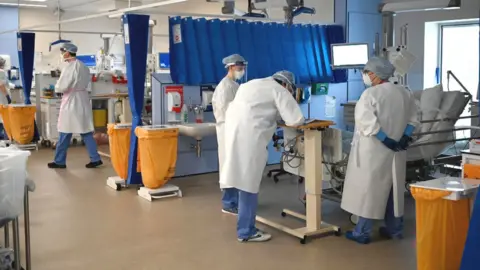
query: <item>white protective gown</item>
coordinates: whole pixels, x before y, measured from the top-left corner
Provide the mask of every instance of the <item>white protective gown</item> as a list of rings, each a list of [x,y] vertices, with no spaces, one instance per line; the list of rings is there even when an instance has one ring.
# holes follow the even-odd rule
[[[6,71],[2,69],[0,69],[0,85],[4,85],[6,88],[8,93],[10,93],[9,90],[9,86],[8,77]],[[8,100],[6,96],[1,91],[0,94],[0,105],[6,105],[8,104]],[[3,123],[3,120],[1,116],[0,117],[0,123]]]
[[[63,93],[58,122],[58,131],[64,133],[84,134],[94,131],[92,112],[92,107],[87,89],[91,81],[91,77],[89,69],[80,61],[74,60],[76,61],[68,62],[62,71],[60,77],[57,82],[55,88],[55,92],[59,93]]]
[[[389,138],[399,141],[402,136],[407,124],[418,126],[417,111],[413,95],[403,87],[389,83],[385,83],[369,88],[364,91],[356,105],[355,112],[355,131],[347,169],[341,205],[344,210],[361,217],[372,219],[384,219],[388,198],[393,185],[394,212],[396,217],[403,217],[404,201],[404,186],[406,174],[406,151],[394,152],[385,146],[375,136],[381,128]]]
[[[225,155],[225,122],[226,112],[229,105],[234,99],[237,91],[239,87],[238,83],[228,77],[224,77],[221,82],[217,85],[212,98],[212,105],[214,114],[216,121],[216,129],[218,148],[219,172],[221,172],[224,161]],[[220,188],[224,189],[231,187],[220,184]]]
[[[297,126],[303,124],[305,120],[299,106],[290,92],[289,92],[272,78],[252,80],[240,86],[233,102],[231,102],[226,113],[225,132],[225,160],[220,175],[220,181],[222,185],[234,187],[240,190],[252,193],[258,193],[268,155],[267,147],[277,127],[277,115],[280,115],[288,126]]]

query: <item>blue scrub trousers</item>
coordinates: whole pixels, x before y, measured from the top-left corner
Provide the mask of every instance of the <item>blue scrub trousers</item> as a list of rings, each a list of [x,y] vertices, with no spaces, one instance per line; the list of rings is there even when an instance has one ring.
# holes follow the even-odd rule
[[[403,229],[403,217],[395,217],[394,213],[393,190],[391,190],[387,204],[385,215],[385,219],[384,219],[387,230],[392,237],[397,237],[402,235]],[[359,217],[359,220],[353,232],[353,236],[361,238],[370,238],[375,220],[361,217]]]
[[[223,209],[227,210],[232,209],[238,209],[238,204],[239,190],[235,188],[224,188],[226,189],[222,189],[222,205]]]
[[[0,123],[0,140],[7,140],[8,138],[8,137],[4,128],[4,127],[3,123]]]
[[[237,226],[237,237],[240,239],[247,239],[256,234],[258,230],[255,226],[256,217],[258,202],[258,193],[251,193],[240,190],[238,190],[239,198]]]
[[[60,133],[59,139],[56,145],[55,157],[54,162],[58,165],[66,165],[67,151],[71,141],[72,137],[72,133]],[[82,139],[85,144],[90,157],[91,162],[97,162],[101,160],[101,158],[97,150],[97,146],[96,142],[93,137],[93,132],[88,132],[90,133],[81,134]]]

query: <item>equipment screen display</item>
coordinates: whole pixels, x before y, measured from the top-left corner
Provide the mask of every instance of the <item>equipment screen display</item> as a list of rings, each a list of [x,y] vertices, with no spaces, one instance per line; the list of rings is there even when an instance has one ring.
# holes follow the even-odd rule
[[[357,68],[363,68],[368,61],[369,55],[368,44],[351,44],[345,43],[347,44],[332,44],[332,67],[336,69]]]

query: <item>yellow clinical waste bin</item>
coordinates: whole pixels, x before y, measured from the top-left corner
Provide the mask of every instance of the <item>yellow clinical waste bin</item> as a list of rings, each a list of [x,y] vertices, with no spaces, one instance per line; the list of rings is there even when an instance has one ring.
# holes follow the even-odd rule
[[[153,189],[158,189],[167,183],[175,174],[177,156],[178,134],[179,133],[178,128],[170,126],[144,126],[135,128],[135,133],[139,140],[138,145],[140,159],[143,184],[146,188]]]
[[[109,137],[109,145],[110,155],[111,161],[115,171],[120,178],[124,180],[128,178],[128,160],[130,148],[131,124],[108,124],[107,128],[107,132]],[[141,172],[140,161],[140,156],[138,153],[137,158],[137,172]]]
[[[4,129],[6,134],[10,140],[12,140],[12,136],[10,126],[10,122],[8,110],[8,106],[6,105],[0,105],[0,116],[2,117]]]
[[[93,109],[93,117],[94,127],[96,128],[103,127],[107,126],[107,110],[105,109]]]
[[[411,185],[411,192],[415,200],[416,206],[416,231],[417,253],[417,270],[445,270],[460,269],[461,261],[464,247],[468,231],[471,209],[470,199],[476,194],[477,186],[463,179],[454,177],[446,177],[418,183]]]
[[[35,105],[17,104],[9,104],[8,107],[8,119],[13,140],[20,144],[27,144],[32,142],[34,136],[35,124],[35,119],[36,109]]]

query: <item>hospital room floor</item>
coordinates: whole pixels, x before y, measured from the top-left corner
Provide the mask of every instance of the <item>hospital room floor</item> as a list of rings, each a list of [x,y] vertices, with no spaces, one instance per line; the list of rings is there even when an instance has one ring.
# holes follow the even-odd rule
[[[88,159],[86,152],[82,147],[76,147],[69,150],[67,170],[48,170],[46,164],[53,156],[52,150],[41,150],[30,157],[28,166],[30,175],[36,183],[37,189],[31,196],[31,239],[33,269],[38,270],[91,270],[127,269],[144,270],[191,270],[297,269],[308,270],[347,269],[366,270],[385,269],[396,270],[415,269],[415,228],[413,199],[407,197],[405,239],[401,241],[385,241],[380,239],[365,247],[349,241],[342,237],[328,236],[310,241],[305,245],[301,245],[298,239],[264,226],[258,226],[274,235],[272,241],[265,243],[238,243],[235,234],[236,218],[220,212],[220,196],[217,173],[178,179],[171,181],[182,188],[185,197],[160,200],[152,203],[138,197],[134,189],[116,192],[105,186],[106,178],[115,174],[108,161],[103,168],[91,170],[84,167]],[[299,199],[299,190],[292,177],[284,176],[278,184],[265,177],[263,181],[260,195],[259,214],[300,228],[302,223],[292,218],[281,218],[280,211],[285,207],[302,212],[304,208]],[[342,226],[344,231],[350,228],[349,215],[341,210],[338,203],[323,201],[323,218],[328,222]]]

